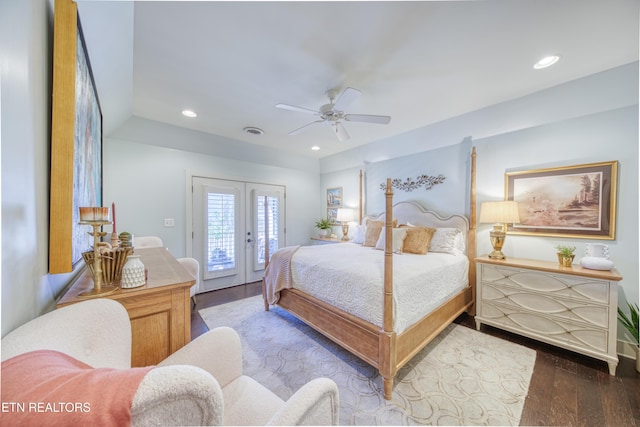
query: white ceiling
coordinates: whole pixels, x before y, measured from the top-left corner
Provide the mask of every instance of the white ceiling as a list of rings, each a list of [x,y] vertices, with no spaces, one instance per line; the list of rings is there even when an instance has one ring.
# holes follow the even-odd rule
[[[113,1],[78,0],[80,15],[101,100],[107,136],[132,115],[305,155],[322,157],[524,95],[574,79],[638,60],[639,0],[525,0],[373,2],[309,2]],[[392,115],[390,125],[344,123],[352,139],[340,144],[329,126],[317,126],[293,137],[287,133],[317,118],[312,115],[275,108],[278,102],[316,109],[327,102],[325,91],[349,86],[359,89],[363,95],[349,106],[347,113]],[[561,62],[545,70],[534,70],[531,65],[546,54],[561,54]],[[242,132],[249,125],[265,130],[260,137]],[[187,107],[196,111],[199,117],[189,120],[179,113]],[[311,152],[311,145],[320,145],[321,151]]]

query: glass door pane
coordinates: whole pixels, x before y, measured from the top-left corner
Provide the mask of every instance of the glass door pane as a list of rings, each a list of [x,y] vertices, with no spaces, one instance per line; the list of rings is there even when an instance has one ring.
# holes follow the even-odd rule
[[[285,186],[254,183],[247,183],[247,202],[252,212],[247,212],[247,228],[250,232],[251,242],[247,249],[246,277],[248,282],[261,280],[264,275],[266,244],[269,244],[269,257],[280,248],[285,246]]]
[[[258,240],[255,257],[257,261],[255,267],[258,269],[264,268],[265,256],[266,252],[265,247],[265,243],[267,239],[266,235],[268,234],[269,246],[269,255],[271,256],[279,247],[279,242],[278,238],[279,234],[279,223],[278,219],[279,205],[279,201],[277,197],[268,196],[256,196],[255,202],[257,207],[256,229]],[[265,209],[267,213],[265,216]]]
[[[217,189],[205,188],[206,194],[205,201],[207,226],[205,244],[205,254],[207,261],[205,273],[205,278],[214,278],[228,276],[237,274],[237,263],[238,251],[237,247],[238,237],[237,233],[239,202],[239,195],[234,189]]]

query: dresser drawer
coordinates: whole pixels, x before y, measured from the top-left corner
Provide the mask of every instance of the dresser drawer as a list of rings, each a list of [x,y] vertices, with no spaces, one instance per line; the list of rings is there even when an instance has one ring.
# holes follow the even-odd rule
[[[528,292],[540,293],[550,296],[592,303],[609,304],[609,282],[592,278],[559,274],[501,266],[482,264],[481,281],[486,284],[502,285]]]
[[[575,349],[581,349],[591,352],[606,353],[610,350],[608,346],[609,339],[608,330],[599,328],[591,328],[578,324],[541,315],[537,313],[501,305],[494,304],[489,301],[483,301],[481,317],[485,322],[510,329],[519,331],[524,334],[543,339],[545,341],[552,341],[562,346],[569,346]]]
[[[596,304],[580,299],[563,298],[554,294],[531,292],[515,287],[494,283],[484,283],[480,292],[483,305],[487,302],[509,307],[513,309],[533,312],[559,320],[563,320],[585,325],[586,327],[609,328],[609,305]]]

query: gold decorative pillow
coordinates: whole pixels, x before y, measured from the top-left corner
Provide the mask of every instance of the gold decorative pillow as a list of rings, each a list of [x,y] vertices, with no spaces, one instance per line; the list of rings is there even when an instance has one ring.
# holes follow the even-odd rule
[[[365,240],[363,246],[375,247],[381,232],[384,225],[383,221],[370,220],[366,222]]]
[[[431,240],[436,230],[435,228],[425,227],[407,227],[407,233],[403,243],[403,252],[419,254],[427,254]]]

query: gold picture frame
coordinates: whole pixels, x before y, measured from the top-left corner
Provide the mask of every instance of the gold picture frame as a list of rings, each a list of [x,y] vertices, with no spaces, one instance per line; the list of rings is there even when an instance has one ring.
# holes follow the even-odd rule
[[[56,0],[54,8],[54,44],[53,67],[50,200],[49,259],[49,274],[72,272],[74,265],[82,260],[82,253],[91,249],[92,241],[87,234],[87,227],[80,225],[79,206],[102,206],[102,113],[77,10],[77,4],[71,0]]]
[[[513,234],[611,240],[615,239],[617,195],[617,161],[604,162],[531,170],[509,172],[505,174],[505,200],[516,200],[519,206],[520,224],[509,224],[508,233]]]

